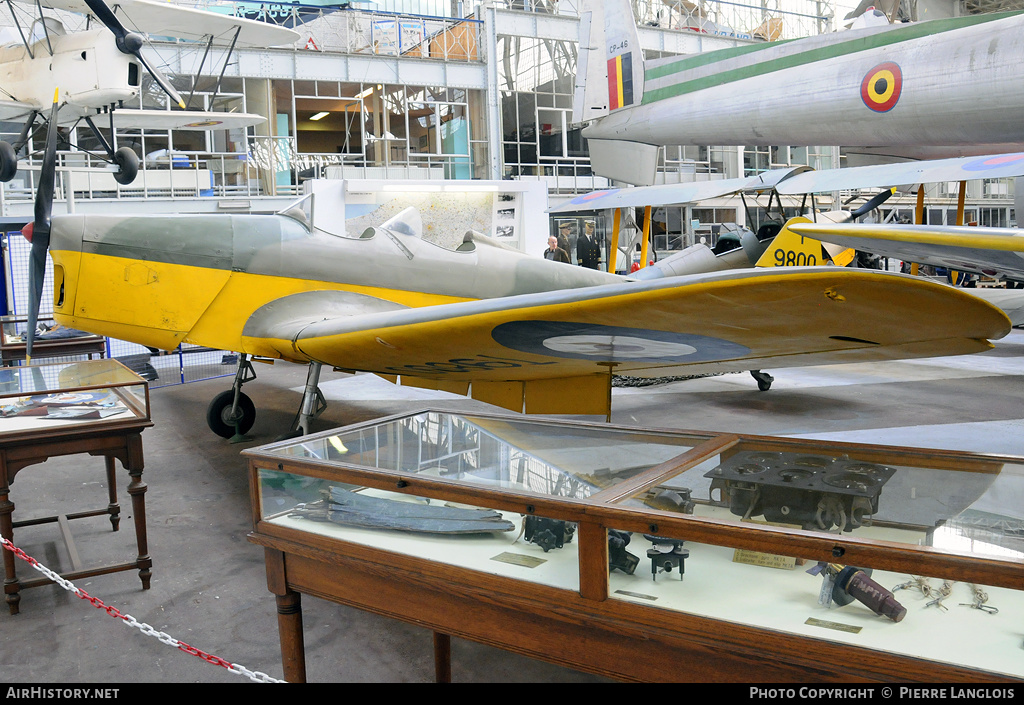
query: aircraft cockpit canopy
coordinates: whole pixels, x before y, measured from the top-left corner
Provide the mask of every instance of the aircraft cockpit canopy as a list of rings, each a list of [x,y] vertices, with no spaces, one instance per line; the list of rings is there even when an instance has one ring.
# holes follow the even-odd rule
[[[277,215],[287,217],[297,222],[304,227],[306,231],[311,233],[313,220],[314,194],[309,194],[294,202],[285,208],[277,212]]]

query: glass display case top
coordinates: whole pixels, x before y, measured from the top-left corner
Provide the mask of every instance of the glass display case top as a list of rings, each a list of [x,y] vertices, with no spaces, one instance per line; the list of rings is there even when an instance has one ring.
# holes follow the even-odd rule
[[[40,365],[0,367],[0,433],[33,430],[50,423],[58,423],[66,426],[70,423],[135,418],[149,418],[146,381],[117,361],[109,358],[76,362]]]
[[[0,368],[0,395],[55,392],[91,387],[118,385],[129,385],[145,383],[140,377],[113,358],[80,362]]]
[[[40,343],[60,341],[87,339],[91,341],[104,341],[104,336],[87,333],[83,331],[67,328],[55,322],[53,318],[42,316],[39,320],[39,328],[35,340]],[[7,346],[24,345],[27,331],[29,326],[28,318],[24,316],[5,315],[0,317],[0,344]]]
[[[707,436],[569,424],[513,418],[503,418],[429,411],[351,430],[343,429],[278,446],[270,454],[437,477],[501,489],[522,490],[553,496],[583,499],[681,455],[707,440]]]

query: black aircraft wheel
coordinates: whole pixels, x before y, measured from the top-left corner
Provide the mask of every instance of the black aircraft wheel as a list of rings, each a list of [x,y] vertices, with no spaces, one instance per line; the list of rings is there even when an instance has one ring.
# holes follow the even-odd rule
[[[127,185],[133,182],[137,175],[139,170],[139,158],[131,148],[127,147],[117,149],[114,155],[114,163],[118,166],[118,170],[114,175],[115,181],[122,185]]]
[[[759,370],[752,370],[750,373],[757,383],[758,387],[760,391],[768,391],[770,388],[775,378],[770,375]]]
[[[10,182],[18,171],[18,159],[12,145],[4,141],[0,141],[0,182]]]
[[[236,420],[237,422],[237,432],[243,434],[249,431],[253,426],[256,415],[255,406],[249,397],[240,392],[237,413],[237,419],[232,416],[232,409],[234,398],[234,390],[228,390],[217,395],[211,402],[208,408],[207,421],[211,430],[218,435],[225,438],[232,438],[236,433]]]

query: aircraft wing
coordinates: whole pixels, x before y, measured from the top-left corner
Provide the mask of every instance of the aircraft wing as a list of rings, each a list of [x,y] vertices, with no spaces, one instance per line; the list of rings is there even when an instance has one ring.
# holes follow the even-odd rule
[[[909,275],[824,267],[743,270],[606,285],[399,310],[376,311],[353,316],[326,315],[310,300],[310,311],[289,313],[295,321],[308,321],[283,334],[280,325],[245,326],[245,345],[251,350],[273,347],[289,360],[307,358],[345,369],[424,378],[446,382],[536,380],[616,373],[640,376],[718,372],[969,353],[985,350],[1010,330],[1010,321],[999,309],[954,288]]]
[[[1024,279],[1024,232],[1014,229],[971,227],[914,225],[831,224],[809,223],[790,224],[790,229],[797,234],[875,254],[907,261],[994,276],[1003,275],[1015,279]]]
[[[228,129],[246,127],[264,122],[266,118],[257,114],[239,113],[195,111],[178,111],[128,109],[119,108],[113,111],[113,116],[115,127],[126,129],[131,128],[180,130],[197,130]]]
[[[5,100],[0,100],[0,120],[19,120],[29,114],[34,108],[31,104],[25,103],[19,101]]]
[[[300,36],[293,30],[268,23],[255,21],[164,2],[154,2],[150,0],[116,0],[110,3],[111,7],[125,26],[136,31],[156,36],[165,36],[205,42],[211,35],[215,37],[215,43],[230,44],[236,30],[240,30],[235,46],[258,48],[293,44]],[[83,0],[40,0],[43,7],[90,15],[91,11]]]
[[[548,210],[549,213],[572,212],[632,207],[691,203],[741,192],[755,192],[774,188],[778,183],[792,174],[810,170],[808,166],[798,166],[764,172],[750,177],[637,187],[605,189],[584,194]]]
[[[599,190],[572,199],[548,210],[553,213],[690,203],[740,192],[755,192],[773,188],[781,195],[794,195],[858,189],[876,189],[939,182],[1024,176],[1024,152],[998,154],[934,160],[914,161],[824,170],[815,170],[805,166],[771,170],[755,176],[733,179]]]
[[[956,181],[1024,176],[1024,152],[1011,153],[960,158],[905,162],[803,172],[780,181],[776,186],[777,193],[786,195],[859,189],[873,189],[947,181]]]

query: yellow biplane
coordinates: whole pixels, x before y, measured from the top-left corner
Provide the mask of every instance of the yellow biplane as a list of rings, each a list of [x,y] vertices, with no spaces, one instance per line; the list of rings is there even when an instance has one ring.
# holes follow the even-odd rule
[[[165,350],[189,343],[241,352],[233,389],[218,396],[207,411],[210,428],[227,438],[250,429],[256,410],[240,388],[253,378],[251,358],[282,360],[310,365],[306,388],[293,433],[305,433],[323,405],[318,383],[321,366],[375,373],[398,383],[462,393],[505,408],[530,413],[610,414],[612,375],[648,377],[963,354],[986,350],[1011,327],[1002,311],[953,288],[901,274],[830,267],[727,271],[642,281],[547,260],[507,248],[491,238],[470,231],[454,251],[422,240],[414,213],[407,212],[354,238],[319,231],[308,215],[309,197],[274,215],[52,215],[55,142],[47,142],[34,223],[25,229],[32,242],[30,319],[37,318],[47,252],[54,265],[54,317],[64,325]]]

